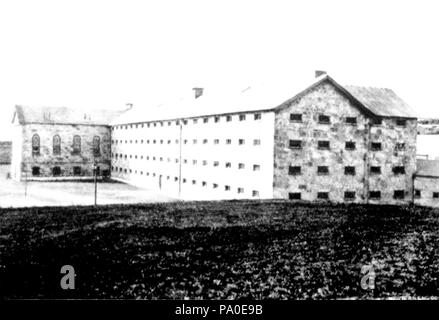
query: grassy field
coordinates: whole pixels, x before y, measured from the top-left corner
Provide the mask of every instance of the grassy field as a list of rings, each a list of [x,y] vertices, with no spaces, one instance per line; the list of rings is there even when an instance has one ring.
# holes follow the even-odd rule
[[[129,298],[154,299],[158,298],[225,299],[252,298],[296,299],[422,297],[439,297],[439,211],[425,208],[384,206],[295,204],[285,201],[252,202],[244,201],[200,202],[86,207],[0,209],[0,297],[5,298]],[[73,265],[76,272],[76,290],[62,291],[59,284],[61,278],[60,269],[64,265]],[[361,266],[372,264],[376,273],[375,290],[364,291],[360,286]]]

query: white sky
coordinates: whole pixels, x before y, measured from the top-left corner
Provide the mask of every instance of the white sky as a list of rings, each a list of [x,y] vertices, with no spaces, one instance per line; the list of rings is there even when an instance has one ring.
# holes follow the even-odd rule
[[[14,104],[106,108],[123,108],[127,102],[147,108],[165,97],[178,95],[196,85],[208,88],[226,85],[243,87],[255,81],[271,79],[287,83],[291,78],[309,76],[317,69],[326,70],[338,83],[391,88],[424,117],[439,117],[439,104],[437,100],[439,65],[439,25],[437,0],[389,1],[300,1],[186,0],[182,1],[112,0],[37,0],[0,0],[0,141],[6,138]]]

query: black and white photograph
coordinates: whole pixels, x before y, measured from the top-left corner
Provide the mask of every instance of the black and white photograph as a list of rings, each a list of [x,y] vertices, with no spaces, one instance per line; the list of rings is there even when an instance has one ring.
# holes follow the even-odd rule
[[[177,0],[146,1],[128,0],[6,0],[0,4],[0,300],[155,300],[186,301],[169,311],[175,316],[263,315],[262,301],[337,300],[439,300],[439,83],[438,2],[429,0],[385,1]],[[215,308],[196,306],[201,301],[234,301]]]

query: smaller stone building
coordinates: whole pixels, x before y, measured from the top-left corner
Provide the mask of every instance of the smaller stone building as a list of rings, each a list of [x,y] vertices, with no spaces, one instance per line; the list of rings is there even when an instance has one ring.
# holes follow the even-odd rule
[[[110,176],[111,134],[109,124],[112,119],[121,113],[117,111],[105,110],[83,110],[61,107],[38,107],[16,106],[12,122],[13,128],[11,174],[14,180],[48,180],[81,179],[91,178],[94,173],[94,165],[96,162],[98,177]]]
[[[415,204],[434,207],[439,207],[439,160],[433,160],[417,159],[417,172],[415,176],[414,182],[414,186],[415,190],[414,197]]]
[[[0,141],[0,165],[6,165],[11,163],[12,143],[11,141]]]

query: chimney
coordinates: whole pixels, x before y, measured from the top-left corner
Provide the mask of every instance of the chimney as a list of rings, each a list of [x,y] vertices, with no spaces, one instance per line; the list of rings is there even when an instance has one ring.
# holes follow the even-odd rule
[[[327,72],[325,71],[320,70],[316,70],[315,73],[315,78],[317,78],[323,75],[327,74]]]
[[[193,89],[195,93],[195,99],[196,99],[203,95],[203,88],[197,87],[193,88]]]

